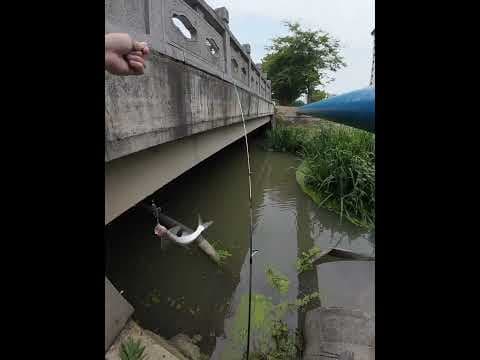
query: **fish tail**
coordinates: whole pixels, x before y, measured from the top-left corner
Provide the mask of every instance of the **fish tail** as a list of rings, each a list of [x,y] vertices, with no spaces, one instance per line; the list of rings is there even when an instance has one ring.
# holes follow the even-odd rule
[[[213,221],[209,221],[205,223],[202,223],[202,225],[204,228],[204,230],[208,228],[209,226],[213,224]]]
[[[206,229],[209,227],[209,226],[213,224],[213,221],[209,221],[205,223],[204,224],[201,218],[200,213],[198,216],[198,226],[202,226],[204,231]]]

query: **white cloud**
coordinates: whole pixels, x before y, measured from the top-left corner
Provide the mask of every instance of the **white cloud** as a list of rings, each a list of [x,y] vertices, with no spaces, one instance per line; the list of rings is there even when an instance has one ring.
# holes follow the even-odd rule
[[[335,74],[335,81],[327,86],[327,90],[336,94],[357,89],[368,85],[371,67],[373,40],[370,34],[374,27],[374,0],[206,0],[209,5],[214,8],[226,6],[229,11],[231,29],[241,41],[255,44],[256,53],[251,55],[258,60],[265,54],[256,54],[262,51],[264,46],[269,45],[269,38],[241,38],[240,33],[245,32],[251,34],[251,29],[244,29],[250,17],[265,18],[265,26],[273,27],[262,33],[266,32],[280,35],[284,32],[281,20],[298,20],[305,26],[326,31],[339,39],[342,45],[342,53],[348,66]],[[278,23],[278,27],[271,25]],[[236,26],[238,22],[242,26]],[[256,21],[255,26],[259,26]]]

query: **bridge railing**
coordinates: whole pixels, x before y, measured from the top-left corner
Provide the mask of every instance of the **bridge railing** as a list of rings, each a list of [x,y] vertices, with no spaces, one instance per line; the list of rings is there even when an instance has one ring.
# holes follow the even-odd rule
[[[147,41],[152,50],[144,76],[118,77],[105,73],[105,123],[106,143],[105,162],[170,141],[241,121],[240,110],[232,83],[238,87],[243,110],[247,120],[272,115],[271,84],[258,66],[251,60],[249,44],[240,44],[229,28],[229,14],[226,8],[213,9],[203,0],[105,0],[105,32],[127,32],[140,41]]]
[[[146,40],[154,50],[219,77],[259,96],[267,100],[271,100],[271,82],[266,77],[255,65],[250,56],[250,44],[240,44],[229,28],[229,14],[226,8],[213,9],[203,0],[105,0],[105,32],[122,31],[127,31],[140,40]],[[190,31],[191,37],[187,38],[175,24],[183,23],[183,27]]]

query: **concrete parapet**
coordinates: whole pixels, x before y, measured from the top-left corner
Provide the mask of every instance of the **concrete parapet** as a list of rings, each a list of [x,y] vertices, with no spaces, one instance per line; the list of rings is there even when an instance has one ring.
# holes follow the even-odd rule
[[[216,8],[215,11],[220,18],[221,18],[224,23],[228,25],[229,23],[229,13],[226,7],[219,7],[221,8]]]
[[[147,40],[153,52],[148,60],[145,75],[136,77],[118,77],[105,73],[105,121],[106,143],[105,158],[106,162],[158,145],[221,126],[227,126],[241,121],[240,111],[233,86],[238,88],[247,120],[274,114],[270,88],[265,77],[253,63],[250,57],[250,46],[246,44],[242,46],[228,28],[229,14],[226,8],[211,9],[203,0],[127,0],[123,1],[105,0],[105,21],[106,31],[121,31],[129,33],[138,40]]]

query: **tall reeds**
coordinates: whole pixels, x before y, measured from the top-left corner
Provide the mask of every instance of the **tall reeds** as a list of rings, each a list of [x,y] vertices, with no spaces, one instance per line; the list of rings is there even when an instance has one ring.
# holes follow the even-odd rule
[[[322,205],[330,208],[357,225],[369,228],[373,228],[375,224],[375,136],[367,132],[340,125],[321,122],[317,125],[308,127],[294,126],[279,126],[275,129],[267,132],[267,144],[272,150],[290,152],[304,159],[304,164],[302,168],[304,172],[305,185],[316,193],[322,200]]]

